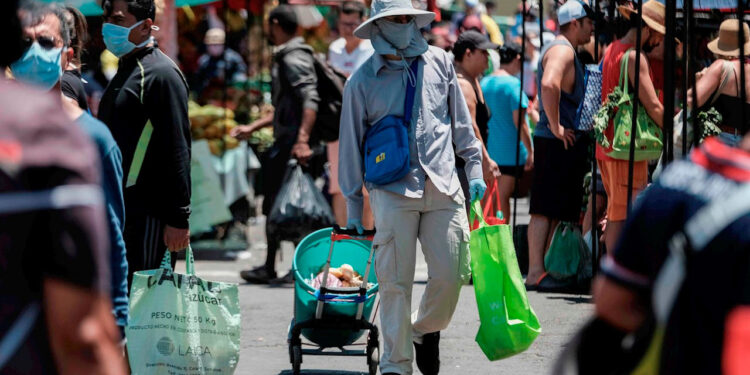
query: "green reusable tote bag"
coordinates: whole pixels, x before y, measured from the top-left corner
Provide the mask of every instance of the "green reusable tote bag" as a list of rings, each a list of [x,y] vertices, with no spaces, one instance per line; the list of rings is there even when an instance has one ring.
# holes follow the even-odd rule
[[[470,240],[471,262],[475,293],[481,323],[476,337],[476,341],[487,357],[492,361],[502,359],[522,352],[530,346],[541,331],[540,323],[529,303],[517,261],[509,225],[487,225],[482,216],[482,210],[479,200],[475,200],[471,207],[471,223],[476,215],[479,220],[479,228],[471,232]]]
[[[566,222],[560,222],[556,227],[548,250],[544,258],[545,270],[553,277],[559,279],[565,279],[577,275],[582,261],[582,246],[586,246],[578,229],[572,223]]]
[[[237,284],[206,281],[195,276],[192,251],[189,246],[186,253],[186,274],[178,274],[171,269],[168,250],[159,269],[141,271],[134,274],[130,297],[130,321],[126,331],[129,361],[133,375],[155,374],[186,375],[221,374],[233,374],[239,358],[241,320]]]

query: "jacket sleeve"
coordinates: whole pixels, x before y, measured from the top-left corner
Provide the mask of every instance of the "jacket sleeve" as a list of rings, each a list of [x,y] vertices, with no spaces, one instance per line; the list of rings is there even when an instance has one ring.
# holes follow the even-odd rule
[[[464,97],[459,84],[457,78],[453,65],[449,61],[445,64],[448,68],[449,78],[448,101],[452,124],[452,130],[453,142],[456,147],[456,155],[465,161],[465,167],[466,176],[468,180],[483,178],[483,174],[481,162],[482,152],[481,144],[477,138],[473,128],[473,122]]]
[[[303,50],[294,50],[287,53],[283,58],[284,72],[297,97],[302,101],[304,109],[311,109],[317,112],[319,103],[321,99],[317,89],[317,76],[315,70],[315,63],[314,58],[310,53]]]
[[[342,111],[340,121],[339,148],[339,183],[342,193],[346,199],[347,209],[347,218],[352,219],[361,219],[363,207],[363,196],[362,192],[364,171],[361,147],[366,126],[366,116],[363,97],[354,83],[350,80],[346,83],[343,95]]]
[[[167,166],[163,173],[163,187],[161,196],[158,201],[162,203],[162,210],[165,215],[164,219],[167,225],[177,228],[188,228],[188,221],[190,213],[191,183],[191,138],[187,104],[188,100],[188,91],[187,84],[176,66],[169,68],[161,69],[155,72],[144,103],[154,129],[152,140],[148,148],[159,148],[161,155],[167,159],[162,162]]]
[[[125,218],[125,212],[122,182],[123,178],[122,157],[119,148],[115,144],[102,161],[102,184],[106,205],[109,230],[110,248],[111,280],[113,308],[117,326],[126,326],[128,319],[128,287],[127,283],[128,267],[125,242],[123,237]]]

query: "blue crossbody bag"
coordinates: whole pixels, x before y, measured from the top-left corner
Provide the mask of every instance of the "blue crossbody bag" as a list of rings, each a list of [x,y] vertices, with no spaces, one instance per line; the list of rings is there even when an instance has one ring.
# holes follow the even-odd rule
[[[364,180],[375,185],[385,185],[399,180],[409,173],[410,159],[410,153],[408,141],[408,133],[410,125],[416,88],[416,81],[414,86],[407,82],[403,117],[388,115],[369,127],[365,133],[364,148]],[[418,59],[414,59],[409,68],[414,77],[418,77]]]

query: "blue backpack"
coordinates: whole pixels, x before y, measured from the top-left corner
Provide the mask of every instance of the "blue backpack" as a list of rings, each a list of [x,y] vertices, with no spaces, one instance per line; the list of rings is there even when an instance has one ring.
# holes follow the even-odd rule
[[[410,125],[416,87],[416,81],[414,86],[407,82],[403,117],[388,115],[369,127],[365,133],[364,148],[364,180],[377,185],[385,185],[399,180],[409,173],[410,159],[410,153],[408,139],[408,133]],[[418,59],[415,59],[409,67],[414,76],[418,77]]]

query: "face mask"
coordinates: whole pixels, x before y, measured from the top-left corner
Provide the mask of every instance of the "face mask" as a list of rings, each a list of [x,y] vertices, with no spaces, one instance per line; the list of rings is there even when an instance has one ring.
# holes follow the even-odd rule
[[[18,81],[33,85],[45,90],[51,90],[60,79],[62,75],[61,60],[62,48],[54,48],[47,50],[44,49],[35,41],[29,49],[24,54],[21,58],[11,65],[11,70],[14,76]]]
[[[407,24],[397,24],[389,22],[377,22],[376,27],[380,30],[372,36],[371,41],[373,47],[376,52],[381,55],[395,55],[405,57],[416,57],[426,52],[429,46],[424,38],[417,28],[416,24],[413,21]],[[400,40],[394,43],[392,34],[394,30],[386,31],[389,27],[386,23],[393,25],[402,26],[411,31],[398,31],[398,40],[403,35],[409,35],[409,39],[405,41]],[[407,45],[402,48],[397,48],[397,44],[400,46]]]
[[[152,41],[152,37],[137,46],[129,40],[129,35],[132,30],[133,29],[145,21],[140,21],[129,28],[108,23],[104,23],[102,27],[102,34],[104,42],[108,50],[113,53],[116,57],[120,58],[137,48],[143,47]]]
[[[381,35],[397,50],[402,50],[408,47],[414,35],[414,32],[417,31],[415,22],[413,20],[408,23],[404,24],[387,21],[381,21],[377,22],[377,25],[380,30]]]

